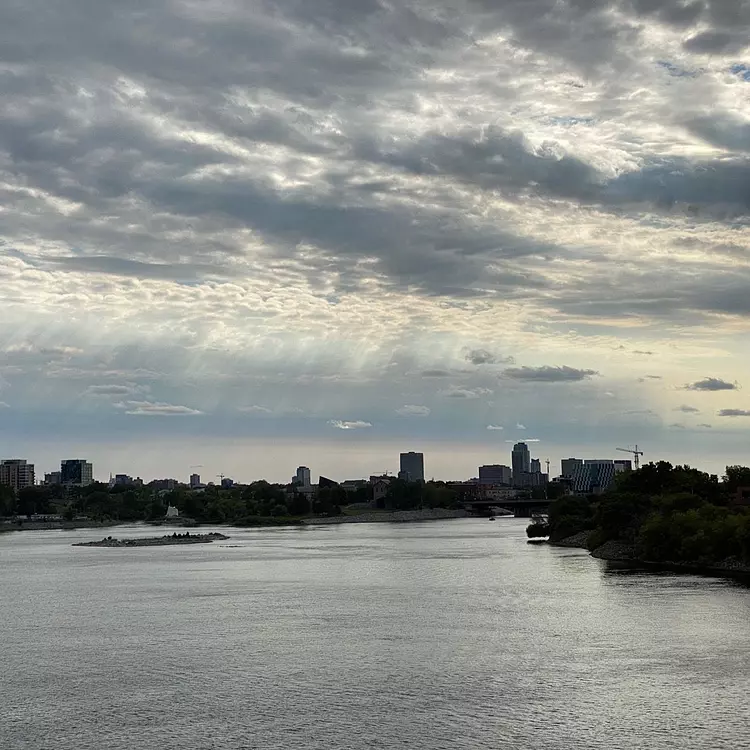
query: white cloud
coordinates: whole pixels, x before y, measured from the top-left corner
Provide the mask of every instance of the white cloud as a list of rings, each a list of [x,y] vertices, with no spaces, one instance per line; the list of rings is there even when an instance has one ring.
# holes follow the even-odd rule
[[[96,384],[88,386],[86,390],[87,395],[104,396],[124,396],[134,394],[145,389],[132,384]]]
[[[268,414],[272,413],[272,410],[263,406],[259,405],[251,405],[247,406],[240,406],[237,410],[243,413],[253,413]]]
[[[487,425],[486,429],[490,431],[500,431],[504,430],[504,427],[500,425],[495,425],[489,424],[491,425]]]
[[[431,410],[429,407],[420,405],[407,404],[395,409],[396,413],[402,416],[426,417],[431,414]]]
[[[351,430],[367,428],[372,428],[372,423],[360,420],[349,421],[339,420],[329,420],[327,423],[338,429],[347,430]]]
[[[0,402],[0,408],[10,408],[10,406],[7,402],[1,401]]]
[[[491,395],[493,391],[484,387],[479,387],[469,388],[458,386],[453,386],[440,392],[441,395],[447,398],[466,399],[477,399],[487,395]]]
[[[142,401],[127,401],[117,405],[120,408],[124,409],[126,414],[130,415],[149,416],[191,416],[204,414],[200,411],[183,405],[175,405],[166,403]]]
[[[526,426],[519,422],[520,423],[516,423],[516,428],[520,430],[525,430],[527,429]]]

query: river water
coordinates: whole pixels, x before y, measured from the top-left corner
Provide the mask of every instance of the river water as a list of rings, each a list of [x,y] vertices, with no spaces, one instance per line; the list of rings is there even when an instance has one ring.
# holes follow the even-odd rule
[[[617,571],[581,551],[526,545],[523,520],[465,520],[412,524],[366,524],[267,530],[220,529],[232,539],[207,545],[125,549],[74,548],[71,542],[101,538],[102,530],[23,532],[0,535],[0,748],[46,750],[325,749],[373,748],[554,750],[664,748],[736,749],[750,745],[750,589],[729,581],[694,576]],[[154,535],[153,528],[123,527],[106,531],[113,535]]]

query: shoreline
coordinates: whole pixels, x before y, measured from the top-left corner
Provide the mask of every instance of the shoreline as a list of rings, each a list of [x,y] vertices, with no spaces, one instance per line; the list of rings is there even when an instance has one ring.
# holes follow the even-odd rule
[[[277,524],[268,523],[268,519],[261,519],[258,524],[237,522],[233,523],[197,523],[190,519],[161,519],[157,521],[122,521],[118,520],[100,521],[32,521],[0,525],[0,533],[6,532],[52,530],[69,530],[112,527],[124,525],[141,524],[148,526],[169,526],[197,528],[204,526],[214,527],[269,528],[343,524],[348,523],[403,523],[436,520],[444,520],[475,517],[464,510],[427,509],[410,511],[376,511],[354,515],[343,515],[327,517],[307,517],[290,521],[281,521]]]
[[[464,510],[430,509],[425,510],[403,511],[383,511],[353,515],[342,515],[329,517],[309,518],[302,519],[303,525],[326,525],[350,523],[403,523],[436,520],[444,520],[474,517]]]
[[[654,572],[663,571],[701,575],[714,577],[735,578],[744,581],[750,581],[750,566],[732,558],[714,563],[691,563],[667,561],[653,561],[645,560],[636,556],[634,546],[620,542],[610,541],[589,552],[589,556],[593,558],[616,564],[624,569],[640,569]],[[588,549],[586,542],[589,535],[587,531],[580,533],[555,542],[547,541],[549,545],[558,547]]]

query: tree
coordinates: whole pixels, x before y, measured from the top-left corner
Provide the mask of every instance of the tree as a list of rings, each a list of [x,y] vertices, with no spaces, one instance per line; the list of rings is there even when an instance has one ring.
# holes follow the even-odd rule
[[[12,516],[17,514],[17,500],[15,492],[11,486],[0,484],[0,516]]]
[[[307,515],[310,511],[310,503],[306,496],[302,493],[295,492],[292,496],[288,504],[288,511],[291,516],[298,516]]]

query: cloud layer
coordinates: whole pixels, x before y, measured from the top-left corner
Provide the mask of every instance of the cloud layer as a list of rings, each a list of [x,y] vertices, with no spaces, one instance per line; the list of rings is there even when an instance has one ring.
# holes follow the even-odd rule
[[[686,388],[713,412],[738,410],[732,399],[750,363],[745,340],[750,310],[749,211],[750,65],[745,59],[750,20],[748,3],[669,0],[477,0],[239,3],[229,0],[134,3],[29,1],[0,7],[0,308],[0,384],[3,437],[31,447],[52,434],[62,452],[82,435],[103,446],[116,434],[136,444],[145,435],[180,430],[199,446],[210,436],[233,435],[241,455],[241,440],[271,436],[306,444],[343,428],[354,441],[376,434],[394,448],[437,434],[456,442],[492,440],[490,426],[528,423],[559,454],[639,439],[673,451],[690,449],[697,413],[679,402]],[[276,477],[287,477],[286,453],[268,441],[269,465]],[[196,420],[134,420],[133,416],[199,416]],[[685,430],[669,430],[676,409],[684,414]],[[727,431],[743,431],[741,420],[722,420]]]

